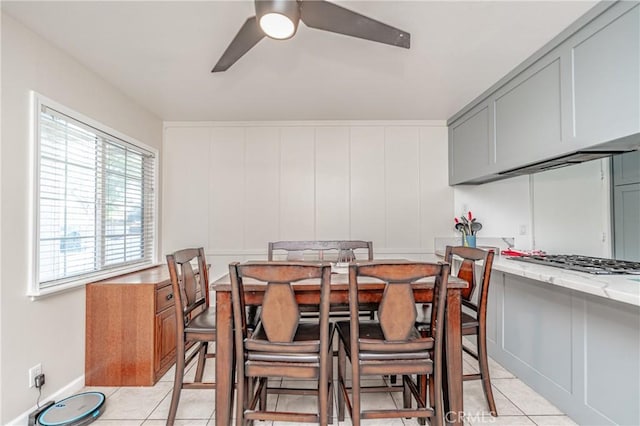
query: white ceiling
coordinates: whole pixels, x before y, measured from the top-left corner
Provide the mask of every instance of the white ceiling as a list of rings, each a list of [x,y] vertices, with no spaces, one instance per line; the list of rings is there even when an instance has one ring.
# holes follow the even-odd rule
[[[3,10],[65,51],[163,120],[434,120],[447,119],[551,39],[594,5],[595,1],[335,1],[340,5],[411,33],[411,50],[404,49],[312,29],[301,24],[295,37],[287,41],[262,40],[226,72],[211,74],[211,70],[246,18],[255,15],[253,1],[139,1],[1,2]]]

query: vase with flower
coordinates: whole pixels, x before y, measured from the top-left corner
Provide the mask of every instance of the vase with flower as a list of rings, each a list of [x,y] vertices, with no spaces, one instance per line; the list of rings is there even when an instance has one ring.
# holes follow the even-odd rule
[[[482,224],[473,216],[470,210],[467,215],[463,215],[458,218],[454,218],[455,224],[455,229],[462,234],[462,245],[470,247],[476,247],[476,235],[478,231],[482,229]]]

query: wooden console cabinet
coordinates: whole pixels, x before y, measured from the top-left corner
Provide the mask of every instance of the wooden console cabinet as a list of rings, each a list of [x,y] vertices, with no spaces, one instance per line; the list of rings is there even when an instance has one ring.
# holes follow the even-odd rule
[[[86,288],[86,327],[85,382],[86,386],[153,386],[175,362],[176,330],[175,310],[171,284],[167,266],[162,265],[140,271],[89,284]]]

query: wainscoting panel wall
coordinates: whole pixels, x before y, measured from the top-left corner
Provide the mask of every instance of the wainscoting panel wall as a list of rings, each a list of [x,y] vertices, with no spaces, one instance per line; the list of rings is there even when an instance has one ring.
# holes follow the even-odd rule
[[[204,246],[212,266],[213,278],[226,273],[228,263],[233,260],[266,259],[267,241],[291,239],[361,239],[373,241],[376,257],[421,259],[434,252],[434,237],[452,235],[453,191],[447,184],[447,129],[444,122],[267,122],[253,123],[165,122],[163,163],[164,181],[163,198],[162,255],[187,246]]]

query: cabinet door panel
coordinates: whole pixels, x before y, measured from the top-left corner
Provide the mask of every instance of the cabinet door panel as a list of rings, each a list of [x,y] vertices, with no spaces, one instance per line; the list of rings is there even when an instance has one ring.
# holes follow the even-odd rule
[[[173,306],[156,315],[156,351],[154,371],[157,372],[168,363],[172,363],[175,351],[176,343],[176,322],[175,309]]]
[[[496,162],[501,169],[515,167],[542,159],[550,157],[562,150],[561,102],[560,89],[560,59],[558,58],[537,71],[533,71],[526,76],[509,85],[506,91],[496,97],[495,104],[496,126]]]
[[[477,110],[458,122],[454,123],[450,130],[450,160],[449,164],[450,168],[450,184],[454,184],[486,174],[491,163],[490,152],[490,112],[488,102],[477,109]]]
[[[640,183],[640,150],[619,155],[613,156],[613,173],[614,185],[620,185],[634,183]]]
[[[574,81],[575,136],[578,144],[583,146],[606,141],[639,132],[640,126],[640,6],[636,6],[606,26],[575,45],[572,50]]]
[[[617,259],[633,261],[640,261],[640,184],[636,184],[620,185],[615,187],[614,191],[615,239],[615,254]]]

